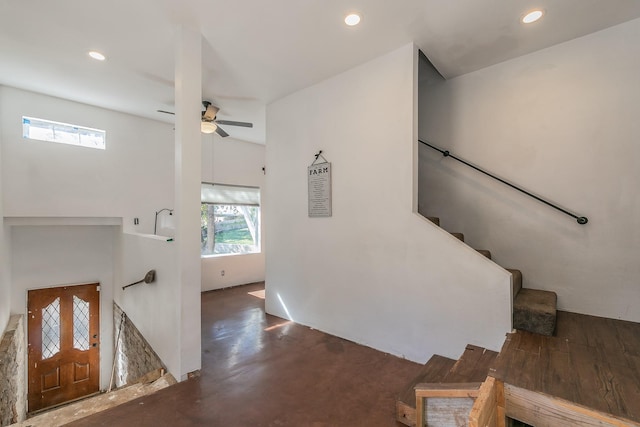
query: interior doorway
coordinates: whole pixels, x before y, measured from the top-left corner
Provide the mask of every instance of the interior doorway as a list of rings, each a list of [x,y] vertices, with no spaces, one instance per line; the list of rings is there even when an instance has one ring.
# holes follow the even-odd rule
[[[95,393],[99,391],[99,292],[100,288],[98,283],[33,290],[28,291],[28,411],[32,412],[53,406]]]

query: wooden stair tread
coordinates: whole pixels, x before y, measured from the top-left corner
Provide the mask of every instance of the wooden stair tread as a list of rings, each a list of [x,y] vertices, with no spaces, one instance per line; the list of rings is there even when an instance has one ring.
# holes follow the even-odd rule
[[[442,382],[449,383],[478,382],[483,382],[486,378],[490,369],[494,363],[498,353],[484,348],[468,344],[463,354],[455,364]]]
[[[437,217],[426,217],[427,219],[433,223],[438,226],[440,226],[440,219]]]
[[[405,425],[414,427],[416,424],[416,406],[415,387],[418,383],[431,382],[441,382],[446,376],[452,367],[455,365],[456,361],[439,355],[433,355],[423,367],[421,371],[400,395],[396,402],[396,420]]]
[[[396,420],[408,426],[416,426],[416,399],[415,386],[420,383],[442,384],[451,383],[482,383],[488,375],[490,367],[492,368],[498,353],[473,345],[467,345],[464,352],[458,361],[441,356],[435,355],[426,363],[420,373],[407,387],[399,397],[396,403]]]
[[[463,242],[464,242],[464,237],[463,233],[453,232],[455,233],[450,233],[451,235],[455,237],[459,240]]]
[[[493,258],[491,256],[491,252],[489,250],[481,249],[477,249],[477,252],[481,254],[487,258],[489,259]]]
[[[403,393],[399,396],[399,400],[415,408],[415,385],[419,383],[454,383],[483,382],[486,378],[490,369],[499,353],[472,345],[467,345],[463,355],[456,361],[439,355],[435,355],[424,365],[423,369],[408,386]]]
[[[399,396],[398,400],[405,403],[415,409],[415,386],[419,383],[435,383],[442,382],[456,362],[455,360],[438,355],[433,355],[423,367],[421,371],[407,387],[403,393]]]
[[[507,336],[491,376],[511,386],[560,399],[617,418],[617,423],[594,423],[588,425],[616,425],[623,426],[640,425],[640,389],[638,385],[640,378],[640,357],[634,356],[640,354],[640,323],[558,311],[557,316],[558,321],[557,336],[547,336],[519,330]],[[565,425],[583,425],[566,421]]]

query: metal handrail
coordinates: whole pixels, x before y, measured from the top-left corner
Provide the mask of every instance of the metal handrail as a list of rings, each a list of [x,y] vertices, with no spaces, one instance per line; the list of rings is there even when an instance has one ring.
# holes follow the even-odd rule
[[[441,153],[445,157],[450,157],[470,167],[475,170],[496,180],[512,188],[537,200],[577,220],[577,223],[582,225],[587,224],[588,218],[584,216],[579,216],[548,201],[539,196],[525,190],[516,185],[511,183],[488,172],[479,167],[468,162],[452,154],[448,150],[444,150],[424,141],[418,139],[419,142]]]

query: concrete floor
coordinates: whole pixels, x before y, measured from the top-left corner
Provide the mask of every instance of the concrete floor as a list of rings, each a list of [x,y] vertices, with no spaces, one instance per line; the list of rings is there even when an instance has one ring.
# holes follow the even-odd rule
[[[396,395],[420,372],[420,365],[361,346],[264,313],[264,300],[247,293],[265,288],[263,284],[255,284],[202,294],[202,376],[70,424],[74,426],[211,426],[237,427],[258,426],[334,427],[343,426],[402,426],[394,420]]]

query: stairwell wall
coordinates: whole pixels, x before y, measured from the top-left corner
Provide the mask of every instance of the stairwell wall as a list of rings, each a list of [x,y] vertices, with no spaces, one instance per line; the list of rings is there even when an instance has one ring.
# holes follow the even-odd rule
[[[180,300],[179,277],[177,263],[177,248],[174,242],[145,235],[122,233],[117,237],[116,266],[116,280],[119,285],[114,288],[114,300],[126,314],[128,318],[151,346],[174,377],[179,378],[181,374],[180,357],[180,307],[176,302]],[[155,281],[149,284],[141,283],[123,290],[122,286],[133,283],[144,278],[145,274],[152,269],[156,271]]]
[[[149,270],[163,264],[162,286],[180,286],[172,272],[166,272],[169,267],[176,268],[175,263],[165,262],[169,243],[130,234],[131,238],[118,237],[124,230],[131,233],[152,233],[156,210],[174,207],[174,136],[173,125],[11,87],[0,87],[1,167],[1,185],[5,229],[9,229],[4,238],[10,246],[10,257],[2,257],[1,264],[11,257],[11,265],[5,270],[11,275],[10,296],[2,299],[2,292],[9,292],[0,285],[0,316],[4,304],[10,304],[11,313],[26,313],[26,289],[95,281],[101,282],[101,389],[108,386],[113,353],[112,302],[114,296],[144,334],[152,328],[150,341],[178,379],[180,370],[175,358],[180,349],[171,339],[176,335],[173,324],[166,331],[159,328],[165,320],[176,322],[176,295],[165,298],[161,288],[160,297],[154,294],[148,299],[159,303],[149,310],[148,303],[131,299],[138,291],[126,294],[116,293],[131,278],[138,280]],[[24,115],[107,130],[106,151],[24,139],[20,118]],[[123,254],[129,257],[126,264],[119,262]],[[132,218],[139,218],[140,224],[135,226]]]
[[[422,362],[435,353],[457,358],[468,342],[498,350],[510,328],[510,275],[413,211],[413,168],[417,124],[415,120],[416,95],[417,51],[413,45],[407,45],[376,59],[272,103],[267,108],[265,227],[266,235],[266,311],[271,313],[380,350]],[[319,149],[332,165],[332,218],[309,218],[307,210],[307,169]]]
[[[420,137],[589,218],[589,223],[581,227],[576,221],[425,147],[420,147],[420,174],[419,211],[425,215],[440,216],[445,229],[464,232],[467,241],[475,247],[490,249],[498,264],[522,270],[525,287],[557,291],[559,309],[640,322],[640,292],[637,285],[639,275],[640,207],[637,186],[640,181],[640,86],[636,83],[640,69],[640,19],[617,26],[447,81],[422,85],[420,93]]]
[[[77,284],[100,283],[100,387],[105,390],[108,385],[113,354],[112,337],[113,324],[111,311],[112,307],[114,276],[114,237],[120,227],[95,225],[77,226],[29,225],[25,226],[11,226],[12,255],[10,268],[12,273],[11,312],[27,315],[27,290]],[[27,325],[24,321],[25,335]]]

